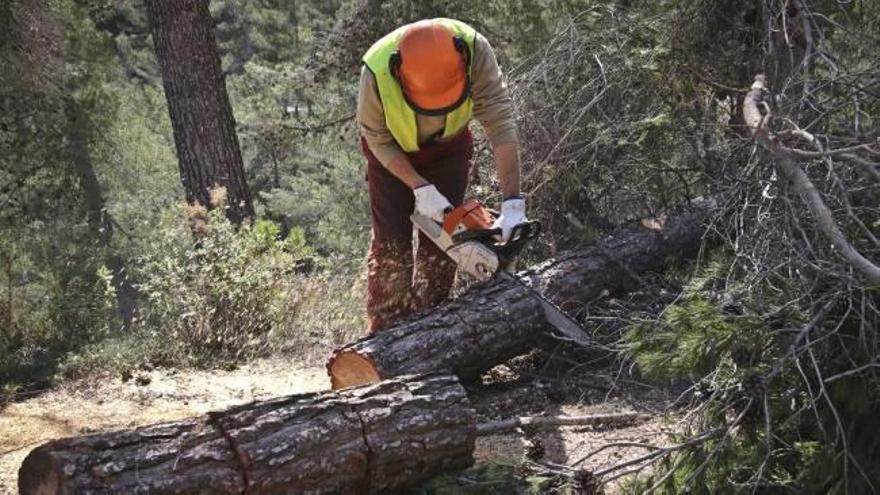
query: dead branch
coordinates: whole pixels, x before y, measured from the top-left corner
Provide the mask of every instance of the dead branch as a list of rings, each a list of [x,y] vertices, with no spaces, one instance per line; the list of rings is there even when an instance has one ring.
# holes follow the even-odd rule
[[[862,255],[848,240],[834,219],[831,211],[825,203],[815,185],[795,160],[795,156],[827,156],[826,154],[801,151],[799,155],[795,155],[791,149],[779,145],[774,134],[769,130],[768,125],[772,112],[764,100],[767,91],[764,75],[757,75],[750,91],[746,96],[743,106],[744,119],[757,143],[773,154],[777,171],[788,180],[807,205],[815,219],[819,229],[849,263],[872,283],[880,283],[880,268]]]
[[[338,118],[333,119],[329,121],[317,124],[313,124],[299,125],[282,122],[281,126],[287,129],[299,131],[306,133],[318,131],[353,120],[355,118],[355,114],[351,113]]]
[[[533,429],[567,426],[594,426],[599,425],[615,427],[629,426],[650,419],[650,415],[632,412],[626,413],[600,414],[579,416],[528,416],[488,422],[477,425],[477,436],[483,436],[508,431],[521,427]]]
[[[860,165],[862,170],[866,171],[869,174],[876,180],[880,181],[880,163],[876,162],[872,162],[853,154],[846,153],[839,156],[840,158]]]
[[[670,454],[674,452],[699,445],[728,432],[728,428],[716,428],[696,436],[685,442],[675,445],[669,447],[659,448],[647,454],[641,456],[594,473],[596,477],[600,477],[622,469],[631,466],[645,463]]]
[[[874,151],[867,145],[861,145],[832,150],[820,151],[813,152],[777,145],[779,149],[784,152],[800,158],[820,158],[840,156],[850,154],[856,151]]]

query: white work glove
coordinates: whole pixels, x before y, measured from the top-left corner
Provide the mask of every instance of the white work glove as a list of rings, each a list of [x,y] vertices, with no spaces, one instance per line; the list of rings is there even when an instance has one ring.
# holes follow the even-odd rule
[[[526,205],[525,200],[522,196],[516,196],[503,201],[501,207],[501,214],[494,223],[493,228],[502,228],[502,242],[508,241],[511,235],[511,231],[515,226],[528,221],[525,214]]]
[[[415,198],[415,212],[423,216],[431,218],[439,223],[443,222],[445,214],[453,209],[452,204],[431,184],[425,184],[414,189],[413,191]]]

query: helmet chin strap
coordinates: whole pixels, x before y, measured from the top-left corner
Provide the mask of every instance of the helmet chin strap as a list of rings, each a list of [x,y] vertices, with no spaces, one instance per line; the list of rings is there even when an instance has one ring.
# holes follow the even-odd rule
[[[422,108],[409,99],[405,91],[402,91],[404,99],[411,108],[418,114],[429,116],[442,116],[452,112],[467,101],[471,94],[471,84],[469,76],[466,76],[466,83],[461,96],[451,105],[438,109],[426,109]]]
[[[465,64],[465,76],[466,82],[461,96],[452,105],[438,109],[426,109],[419,106],[410,100],[406,92],[400,76],[400,70],[403,60],[399,49],[394,51],[391,55],[389,61],[389,69],[391,73],[400,86],[405,100],[410,107],[417,113],[428,116],[441,116],[453,111],[464,103],[471,95],[472,86],[470,77],[471,61],[471,56],[466,41],[461,37],[457,35],[453,37],[453,43],[456,49],[463,57]]]

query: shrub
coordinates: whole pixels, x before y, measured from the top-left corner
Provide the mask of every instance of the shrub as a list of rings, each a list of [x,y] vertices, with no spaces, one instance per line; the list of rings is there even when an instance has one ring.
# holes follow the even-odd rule
[[[101,267],[88,258],[92,251],[75,248],[75,244],[79,239],[73,236],[48,239],[39,232],[17,246],[12,246],[0,238],[0,294],[0,394],[0,403],[12,396],[21,388],[26,389],[45,386],[55,373],[58,364],[65,354],[91,344],[108,335],[111,306],[107,304],[104,281],[100,279]],[[40,249],[30,242],[44,242],[47,248]]]
[[[142,323],[167,344],[180,347],[190,362],[203,363],[216,359],[236,359],[265,352],[270,333],[281,327],[286,317],[285,302],[292,288],[296,264],[309,253],[301,230],[295,229],[283,240],[279,239],[279,227],[272,222],[260,220],[236,230],[219,208],[209,212],[190,206],[187,219],[196,238],[179,221],[177,226],[162,230],[147,254],[141,257],[138,268],[141,292],[148,299]]]
[[[273,351],[294,352],[300,360],[310,363],[322,363],[332,349],[353,341],[362,336],[366,328],[364,300],[365,288],[365,270],[352,270],[349,263],[331,258],[321,260],[316,273],[304,278],[295,291],[290,292],[287,303],[287,318],[284,329],[274,333],[271,342]]]

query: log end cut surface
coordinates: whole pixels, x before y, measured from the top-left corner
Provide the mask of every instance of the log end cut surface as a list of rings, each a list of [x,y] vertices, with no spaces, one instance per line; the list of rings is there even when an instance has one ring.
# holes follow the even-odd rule
[[[35,495],[43,495],[66,494],[70,492],[65,487],[62,478],[64,467],[58,465],[49,453],[49,446],[43,446],[32,451],[26,458],[19,473],[19,493],[27,493]]]
[[[351,351],[342,350],[335,353],[326,365],[330,376],[332,389],[337,390],[355,386],[377,383],[382,380],[374,362],[367,356]]]

